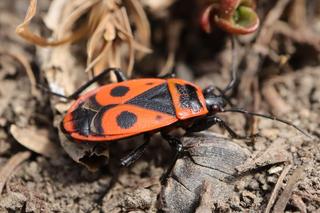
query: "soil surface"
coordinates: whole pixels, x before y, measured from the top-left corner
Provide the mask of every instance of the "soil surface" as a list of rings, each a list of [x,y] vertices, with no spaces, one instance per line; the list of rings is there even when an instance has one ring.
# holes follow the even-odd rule
[[[212,212],[320,212],[320,35],[320,3],[316,0],[280,1],[276,4],[262,0],[256,5],[261,22],[259,33],[237,37],[237,47],[239,80],[230,99],[233,106],[265,114],[271,114],[291,122],[309,134],[305,135],[293,127],[274,120],[248,116],[237,113],[221,113],[220,117],[238,133],[242,135],[258,134],[251,139],[241,140],[232,139],[228,132],[217,125],[202,133],[184,135],[183,131],[174,132],[180,137],[187,151],[179,158],[173,169],[172,176],[164,181],[160,180],[176,154],[159,134],[154,135],[142,158],[127,168],[120,167],[118,161],[141,143],[142,137],[114,143],[80,148],[77,143],[65,142],[57,124],[69,103],[32,87],[32,75],[37,82],[51,82],[53,78],[48,77],[45,56],[54,47],[42,48],[26,42],[15,33],[15,28],[23,22],[29,2],[2,0],[0,4],[0,212]],[[173,67],[178,77],[193,82],[203,88],[211,84],[223,89],[230,80],[231,54],[230,36],[216,28],[208,35],[199,28],[197,12],[191,12],[196,1],[164,1],[157,12],[151,7],[145,7],[150,24],[152,53],[136,59],[133,74],[136,78],[154,76],[167,65],[169,52],[173,50],[175,57]],[[72,58],[64,60],[75,62],[72,78],[77,82],[85,82],[84,66],[86,43],[82,42],[72,44]],[[41,0],[38,4],[37,13],[30,26],[36,34],[50,35],[50,31],[44,27],[43,18],[53,1]],[[66,89],[77,87],[73,85],[62,85]],[[277,14],[273,24],[267,24]],[[28,65],[32,73],[26,73]],[[298,14],[301,20],[293,19]]]

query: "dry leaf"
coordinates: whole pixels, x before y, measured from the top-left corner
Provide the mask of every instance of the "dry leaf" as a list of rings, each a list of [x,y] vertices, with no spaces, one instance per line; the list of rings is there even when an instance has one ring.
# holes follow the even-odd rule
[[[87,50],[87,66],[86,71],[92,71],[95,75],[99,73],[104,69],[108,67],[119,67],[127,71],[127,75],[131,76],[135,59],[136,51],[140,51],[139,58],[146,53],[151,52],[149,48],[150,42],[150,27],[146,15],[140,2],[136,0],[108,0],[81,0],[69,1],[57,0],[53,1],[45,20],[47,27],[53,31],[52,40],[35,34],[29,29],[30,22],[36,13],[37,0],[30,0],[30,4],[24,22],[17,27],[16,31],[20,36],[33,43],[40,46],[55,46],[63,44],[69,44],[81,38],[88,37]],[[136,31],[132,32],[130,23],[137,27]],[[129,16],[133,18],[129,22]],[[56,16],[60,18],[52,18]],[[59,11],[56,11],[58,7]]]
[[[0,48],[0,55],[7,55],[13,58],[19,62],[23,67],[26,72],[27,75],[30,81],[31,85],[31,91],[33,95],[35,95],[37,94],[37,90],[35,86],[36,84],[36,79],[33,72],[30,64],[27,58],[24,54],[25,53],[20,52],[17,50],[14,52],[13,52],[6,50],[1,50]]]
[[[49,132],[45,129],[38,129],[32,126],[27,128],[20,128],[15,125],[11,125],[10,130],[10,132],[17,141],[19,143],[30,150],[47,157],[51,158],[57,156],[59,152],[59,150],[49,139]]]
[[[30,42],[37,45],[42,46],[53,46],[60,45],[67,42],[71,41],[71,37],[68,37],[61,40],[53,41],[49,41],[49,40],[45,38],[35,34],[29,29],[29,25],[33,17],[35,16],[37,7],[37,0],[30,0],[30,4],[25,18],[23,23],[18,26],[17,25],[16,32],[17,34],[25,39]]]
[[[67,139],[66,136],[61,133],[60,138],[61,144],[63,148],[74,161],[83,165],[90,171],[95,172],[101,167],[105,165],[109,162],[109,150],[108,145],[105,144],[87,143],[82,142],[78,143],[73,141],[73,142]]]

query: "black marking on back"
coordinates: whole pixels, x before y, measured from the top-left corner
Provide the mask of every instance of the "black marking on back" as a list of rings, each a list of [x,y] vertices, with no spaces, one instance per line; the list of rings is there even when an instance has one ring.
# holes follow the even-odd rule
[[[175,84],[175,85],[177,89],[180,94],[180,98],[179,101],[182,109],[183,108],[189,108],[194,112],[199,112],[202,107],[203,107],[199,99],[197,92],[196,93],[197,89],[193,86],[188,84],[184,85],[179,84]]]
[[[83,107],[85,103],[81,103],[72,113],[72,119],[73,117],[72,123],[73,121],[75,131],[84,136],[88,136],[90,133],[90,124],[92,119],[96,113],[96,112],[84,107]]]
[[[95,111],[99,110],[102,106],[103,105],[101,105],[97,102],[96,97],[95,95],[94,95],[90,97],[88,101],[86,101],[85,106],[87,108],[89,108]]]
[[[119,127],[123,129],[127,129],[133,126],[137,121],[137,116],[133,113],[128,111],[124,111],[120,113],[116,118],[117,123]]]
[[[123,86],[117,86],[115,87],[110,91],[110,95],[113,97],[120,97],[125,96],[128,91],[129,91],[129,87]]]
[[[102,122],[103,116],[108,110],[118,105],[116,104],[112,104],[104,106],[96,113],[96,114],[93,121],[93,125],[95,129],[94,134],[98,135],[102,135],[104,134],[104,130],[102,126]]]
[[[126,102],[126,103],[135,105],[144,108],[164,113],[174,116],[176,115],[175,110],[173,104],[172,98],[168,89],[167,83],[163,83],[150,89],[143,93]]]

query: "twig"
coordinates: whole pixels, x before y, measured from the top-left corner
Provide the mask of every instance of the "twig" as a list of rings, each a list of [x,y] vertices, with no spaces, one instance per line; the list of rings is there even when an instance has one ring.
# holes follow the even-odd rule
[[[273,111],[277,114],[282,114],[290,112],[291,108],[290,105],[286,104],[286,103],[281,97],[276,90],[273,83],[272,79],[265,83],[265,84],[262,89],[263,96],[265,97],[266,101],[271,107]]]
[[[262,62],[267,54],[269,53],[268,46],[274,34],[274,30],[273,23],[280,18],[280,17],[287,5],[291,1],[287,0],[279,0],[277,3],[268,14],[255,43],[252,49],[246,58],[247,65],[246,72],[244,72],[243,77],[247,80],[241,83],[240,88],[243,92],[242,96],[245,98],[246,105],[250,105],[254,108],[259,109],[259,101],[255,102],[255,99],[261,94],[257,93],[254,94],[255,97],[249,100],[247,97],[252,97],[250,90],[252,87],[255,91],[259,87],[259,83],[256,77],[261,67]],[[251,129],[253,132],[254,128]]]
[[[215,202],[214,197],[212,197],[213,191],[213,186],[211,181],[205,179],[202,184],[202,188],[200,193],[199,205],[195,211],[195,213],[204,213],[211,212]]]
[[[316,195],[313,195],[309,193],[298,191],[297,191],[293,192],[293,193],[298,195],[308,200],[313,201],[320,203],[320,197]]]
[[[287,37],[295,41],[295,42],[304,43],[314,47],[317,51],[320,51],[320,40],[319,35],[318,35],[314,33],[309,29],[302,28],[297,30],[296,28],[293,28],[281,21],[277,20],[274,24],[274,31]]]
[[[171,23],[169,23],[169,28],[171,29],[173,29],[168,31],[168,35],[167,35],[169,39],[167,45],[168,50],[168,54],[167,59],[165,64],[162,68],[159,74],[159,75],[163,75],[167,74],[171,72],[175,64],[176,56],[176,51],[179,46],[179,39],[183,25],[184,24],[180,21],[175,21]]]
[[[274,207],[274,208],[273,212],[277,213],[278,212],[284,212],[286,206],[291,196],[293,190],[297,182],[300,180],[304,173],[302,167],[298,167],[293,173],[289,179],[286,186],[285,187],[279,198]]]
[[[266,209],[265,209],[264,213],[269,213],[279,193],[279,191],[281,188],[282,187],[284,178],[285,178],[292,166],[291,165],[287,165],[283,170],[279,177],[275,186],[272,193],[267,205]]]
[[[292,197],[292,201],[293,205],[297,207],[299,209],[301,213],[307,213],[306,206],[306,205],[303,201],[300,195],[299,197],[297,194],[293,194]]]
[[[273,26],[275,21],[276,21],[279,19],[290,0],[281,0],[277,2],[277,3],[273,8],[268,14],[260,32],[256,42],[255,45],[261,45],[265,46],[268,45],[272,38],[274,31]]]
[[[14,171],[15,170],[17,166],[29,158],[31,154],[31,152],[27,151],[23,152],[20,152],[11,157],[0,170],[0,194],[1,194],[5,184],[7,180]]]
[[[286,146],[287,146],[284,142],[284,140],[277,140],[272,144],[260,155],[258,155],[252,159],[248,159],[247,161],[240,165],[235,168],[236,169],[238,174],[242,174],[249,171],[259,168],[267,166],[291,161],[291,157],[286,150]]]

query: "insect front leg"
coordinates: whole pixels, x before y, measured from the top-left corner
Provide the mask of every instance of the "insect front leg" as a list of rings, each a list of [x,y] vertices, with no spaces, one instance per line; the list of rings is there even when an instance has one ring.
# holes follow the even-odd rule
[[[162,175],[161,180],[162,183],[165,183],[170,175],[176,162],[181,156],[184,151],[183,145],[182,144],[179,138],[175,137],[164,132],[161,132],[162,137],[167,141],[172,148],[175,149],[176,152],[175,153],[174,158],[173,158],[169,167],[165,173],[166,174]]]

